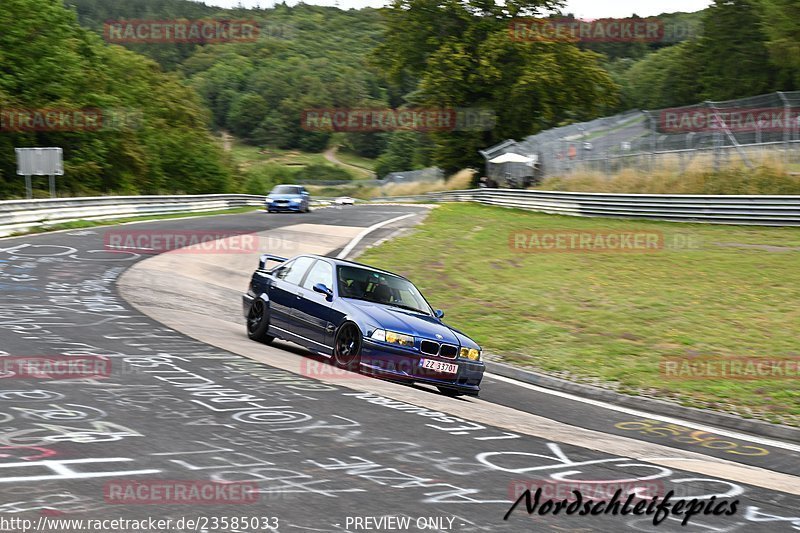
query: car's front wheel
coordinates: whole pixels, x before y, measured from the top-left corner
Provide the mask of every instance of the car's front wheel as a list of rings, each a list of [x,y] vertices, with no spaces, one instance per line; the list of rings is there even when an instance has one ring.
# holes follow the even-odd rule
[[[269,320],[267,314],[265,302],[260,298],[256,298],[252,304],[247,319],[247,334],[250,339],[268,344],[274,340],[273,336],[267,334],[269,326]]]
[[[338,367],[353,371],[358,370],[362,344],[362,336],[358,327],[352,323],[345,323],[339,330],[335,338],[333,356],[333,363]]]

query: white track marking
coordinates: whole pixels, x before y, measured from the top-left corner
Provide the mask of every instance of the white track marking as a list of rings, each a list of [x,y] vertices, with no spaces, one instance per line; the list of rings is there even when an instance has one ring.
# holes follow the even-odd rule
[[[694,429],[757,444],[770,446],[800,453],[800,446],[786,442],[751,435],[704,425],[693,422],[646,412],[615,405],[600,401],[580,397],[572,394],[545,388],[487,372],[484,376],[494,379],[539,392],[555,396],[638,417],[651,419],[672,424],[680,425]]]
[[[384,221],[373,225],[367,228],[359,234],[337,255],[336,259],[345,259],[359,243],[368,235],[372,232],[394,222],[418,215],[420,213],[411,213]]]

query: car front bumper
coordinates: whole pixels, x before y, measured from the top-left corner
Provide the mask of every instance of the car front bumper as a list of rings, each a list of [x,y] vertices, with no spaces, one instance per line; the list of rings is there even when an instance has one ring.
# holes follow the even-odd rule
[[[414,353],[399,348],[395,348],[364,338],[361,355],[361,370],[365,373],[372,374],[378,377],[423,383],[453,389],[464,395],[477,396],[480,390],[480,386],[486,366],[481,362],[458,359],[448,359]],[[458,365],[458,371],[455,375],[422,368],[420,364],[420,359],[430,359]]]
[[[301,212],[304,208],[303,204],[283,204],[285,203],[278,204],[274,203],[272,204],[266,204],[266,210],[269,212],[277,212],[281,211],[296,212]]]

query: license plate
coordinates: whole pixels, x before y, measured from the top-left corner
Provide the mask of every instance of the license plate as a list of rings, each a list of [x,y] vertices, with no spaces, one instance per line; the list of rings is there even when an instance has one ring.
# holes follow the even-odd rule
[[[420,366],[423,368],[441,372],[451,374],[456,374],[458,371],[458,365],[456,364],[446,363],[438,361],[426,359],[420,359]]]

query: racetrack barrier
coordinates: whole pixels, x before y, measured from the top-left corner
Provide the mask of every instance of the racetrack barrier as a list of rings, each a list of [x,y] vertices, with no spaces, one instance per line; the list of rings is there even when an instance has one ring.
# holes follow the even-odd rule
[[[93,220],[98,221],[140,216],[214,211],[246,206],[263,206],[265,196],[237,194],[211,194],[205,195],[160,196],[116,196],[56,199],[0,201],[0,236],[5,236],[39,227],[44,227],[79,220]]]
[[[593,217],[611,217],[661,220],[681,222],[776,226],[800,226],[800,196],[778,195],[677,195],[594,193],[533,190],[496,189],[474,189],[431,193],[417,196],[401,197],[384,197],[373,201],[378,202],[424,201],[438,202],[469,201],[489,205],[530,210],[553,214]]]

